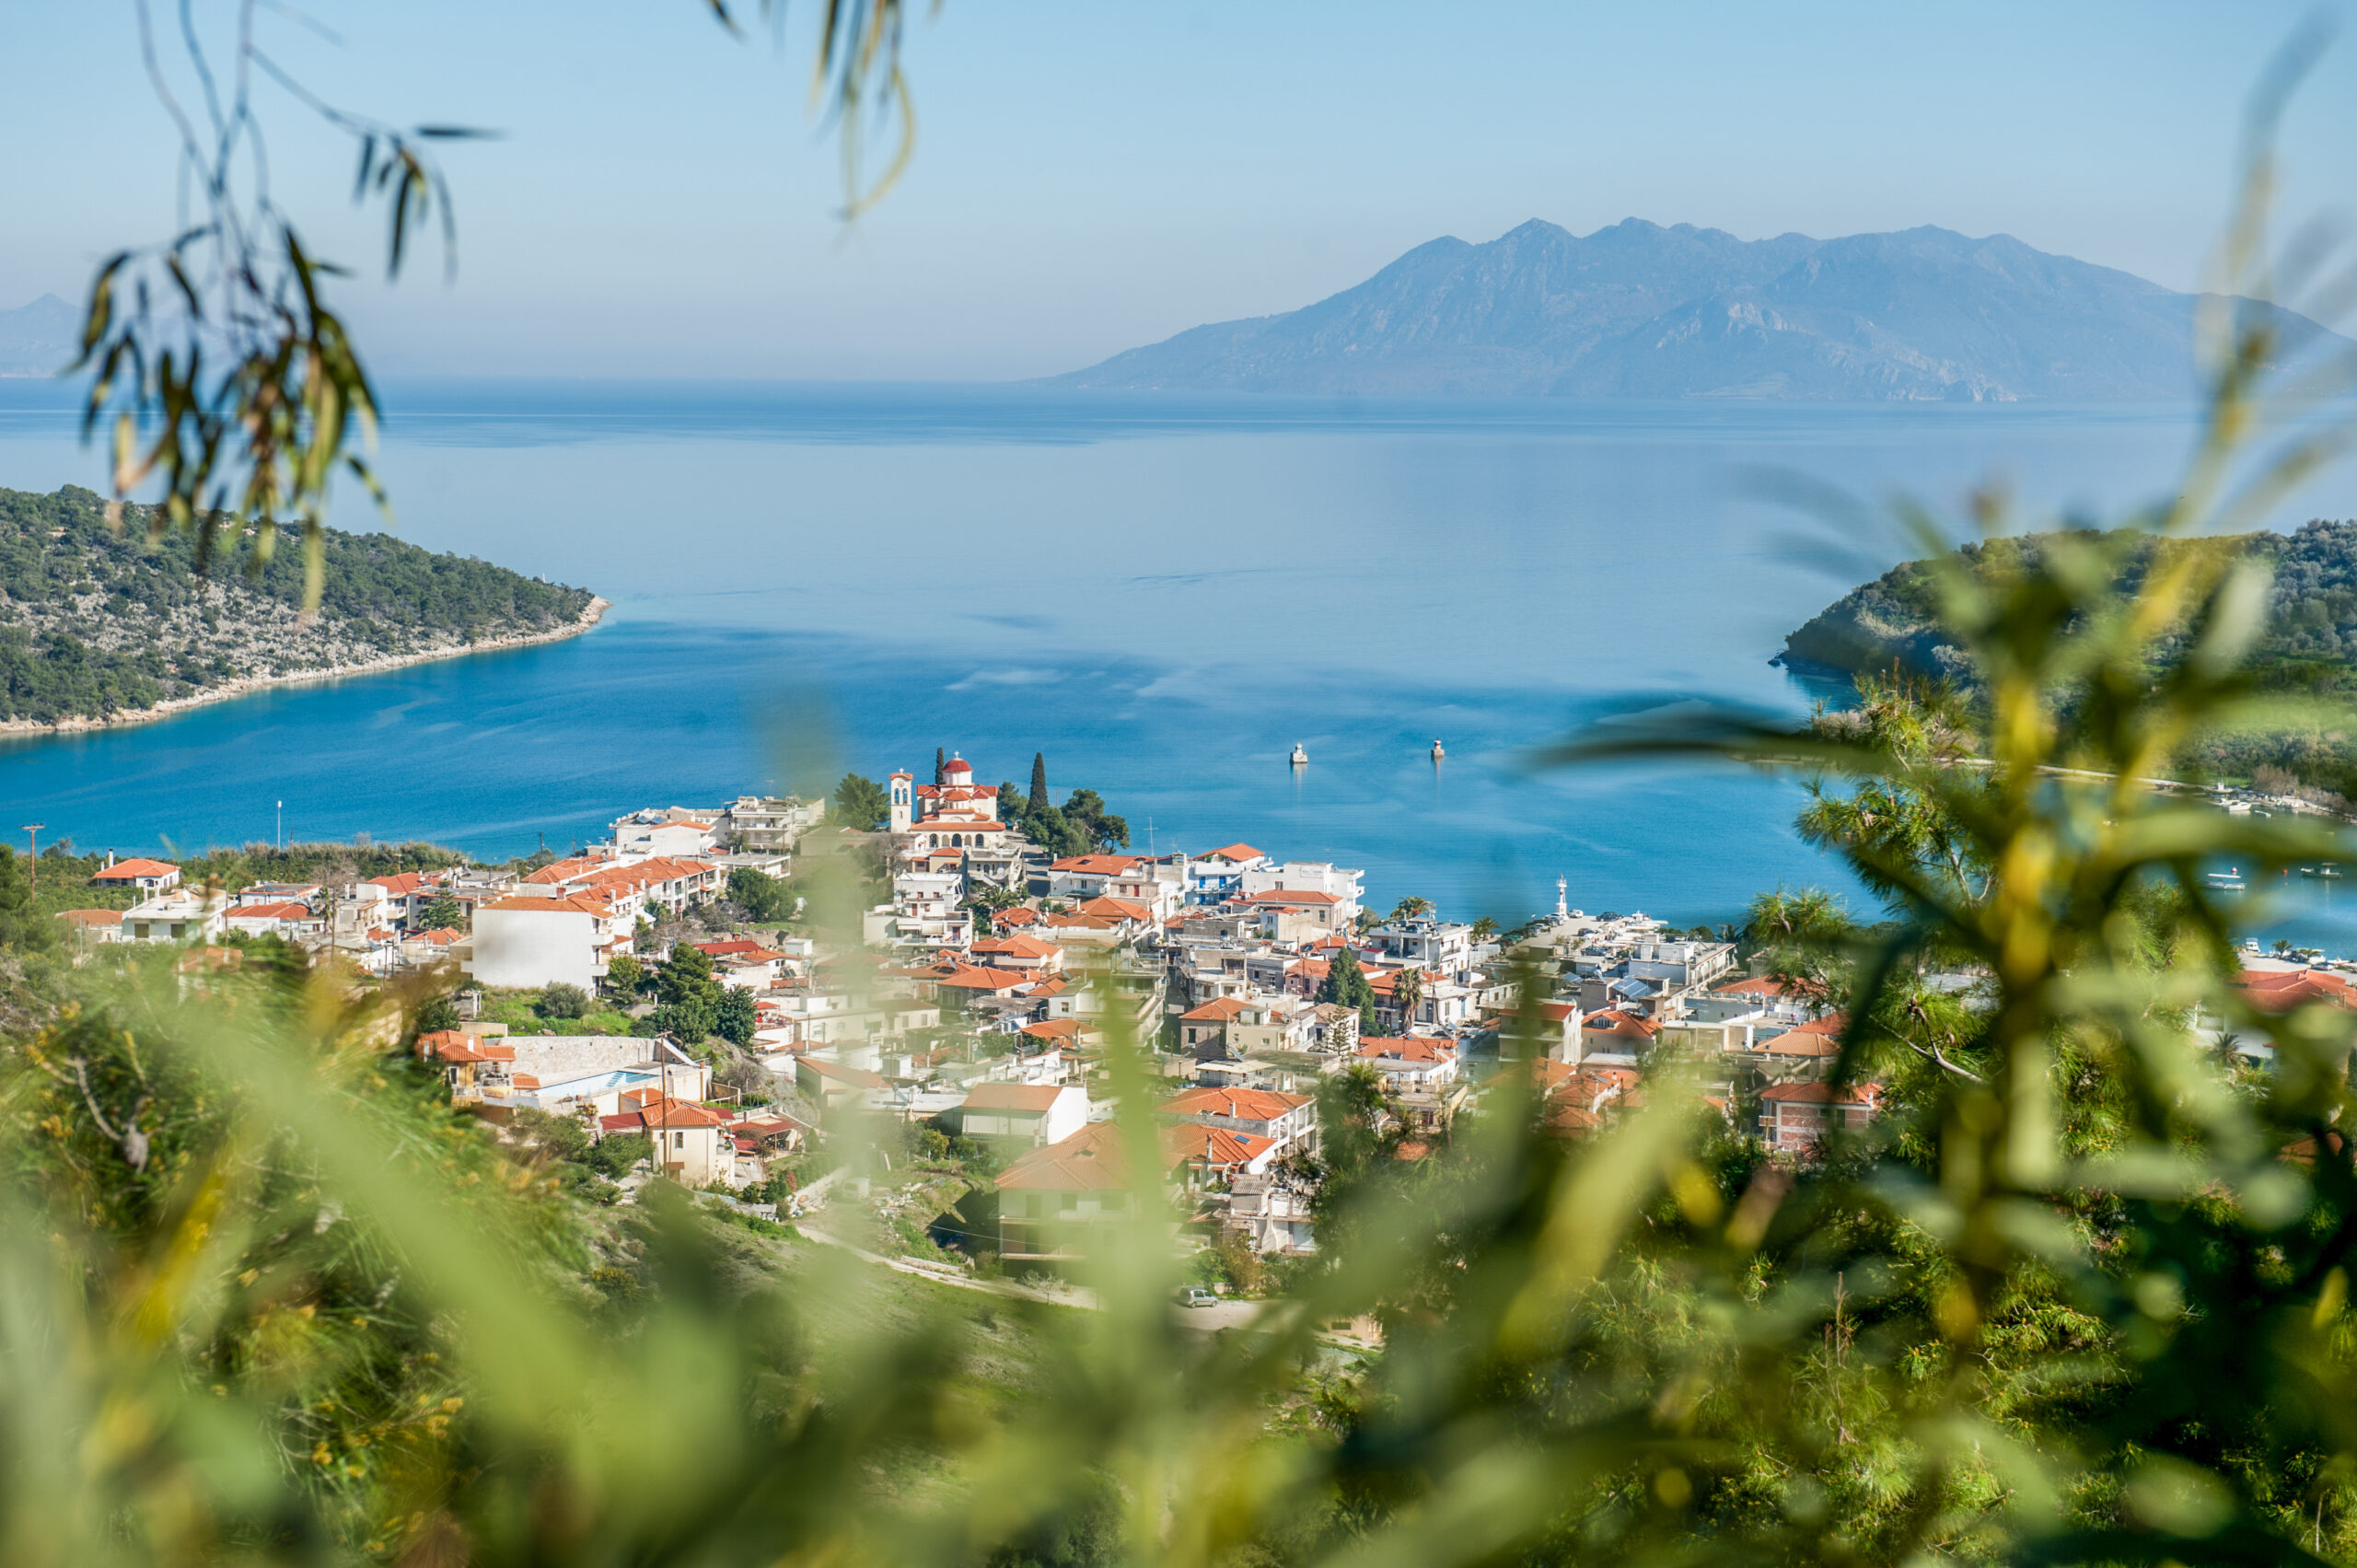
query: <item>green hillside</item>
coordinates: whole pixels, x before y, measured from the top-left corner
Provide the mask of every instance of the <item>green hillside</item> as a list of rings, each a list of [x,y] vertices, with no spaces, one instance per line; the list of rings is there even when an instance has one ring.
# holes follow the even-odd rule
[[[200,576],[192,537],[173,532],[151,542],[145,509],[128,506],[120,530],[108,526],[101,496],[69,486],[50,495],[0,489],[0,720],[45,724],[116,715],[214,691],[236,680],[295,676],[390,657],[456,652],[487,640],[555,632],[577,622],[593,599],[586,590],[542,582],[477,560],[427,551],[387,535],[326,530],[326,590],[313,622],[301,623],[303,569],[299,543],[288,539],[258,573],[249,575],[252,531],[230,534]]]
[[[2357,699],[2357,521],[2312,521],[2290,535],[2269,532],[2201,540],[2142,540],[2128,552],[2114,587],[2131,596],[2151,572],[2188,551],[2220,552],[2264,558],[2274,573],[2267,627],[2250,661],[2262,688]],[[1933,561],[1907,562],[1846,595],[1788,635],[1780,662],[1801,671],[1852,674],[1901,668],[1970,684],[1965,651],[1947,641],[1935,618]],[[2357,767],[2357,745],[2350,734],[2324,726],[2297,731],[2207,736],[2183,761],[2189,771],[2240,777],[2270,766],[2343,791]],[[2048,532],[1964,545],[1956,556],[1977,573],[2005,575],[2036,563],[2059,535]],[[2188,632],[2180,627],[2157,645],[2156,668],[2172,664],[2180,653]]]

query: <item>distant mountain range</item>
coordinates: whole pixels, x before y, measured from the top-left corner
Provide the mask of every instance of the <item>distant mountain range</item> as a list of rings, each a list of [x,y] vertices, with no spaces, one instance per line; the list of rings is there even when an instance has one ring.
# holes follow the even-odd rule
[[[2192,325],[2197,299],[2119,271],[2039,251],[2005,235],[1976,239],[1933,226],[1824,240],[1795,234],[1754,241],[1686,225],[1666,227],[1632,218],[1583,238],[1536,219],[1484,245],[1441,238],[1410,251],[1364,283],[1292,313],[1202,326],[1051,381],[1083,389],[1255,391],[1277,393],[1765,399],[1834,401],[2184,399],[2194,393]]]
[[[82,313],[54,295],[46,295],[26,306],[0,312],[0,377],[52,376],[72,361],[77,352]]]

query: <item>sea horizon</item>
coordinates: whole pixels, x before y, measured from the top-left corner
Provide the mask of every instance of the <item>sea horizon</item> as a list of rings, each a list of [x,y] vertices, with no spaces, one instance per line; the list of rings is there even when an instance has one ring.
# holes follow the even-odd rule
[[[290,838],[433,838],[491,859],[587,839],[625,810],[921,766],[935,746],[964,750],[991,781],[1026,778],[1033,750],[1048,752],[1054,788],[1093,787],[1159,848],[1248,841],[1278,854],[1363,865],[1381,902],[1416,892],[1457,912],[1515,919],[1551,906],[1558,875],[1578,906],[1720,922],[1773,886],[1831,885],[1869,913],[1863,892],[1789,830],[1800,785],[1733,770],[1533,772],[1535,749],[1626,709],[1716,701],[1797,715],[1822,691],[1767,665],[1788,631],[1904,549],[1897,535],[1857,537],[1779,505],[1775,487],[1805,478],[1875,502],[1901,488],[1950,504],[1993,473],[2049,517],[2119,514],[2165,480],[2190,434],[2189,412],[2139,405],[1855,405],[1285,399],[1259,394],[1070,393],[1001,384],[454,380],[388,385],[383,458],[403,538],[592,589],[614,602],[604,627],[569,643],[258,694],[134,728],[0,741],[0,790],[86,846],[150,850],[265,840],[283,796]],[[54,383],[36,398],[0,384],[0,483],[29,490],[103,482]],[[383,526],[363,499],[342,494],[331,521],[363,533]],[[2331,479],[2310,500],[2357,516],[2357,484]],[[1313,759],[1299,785],[1282,760],[1298,741]]]

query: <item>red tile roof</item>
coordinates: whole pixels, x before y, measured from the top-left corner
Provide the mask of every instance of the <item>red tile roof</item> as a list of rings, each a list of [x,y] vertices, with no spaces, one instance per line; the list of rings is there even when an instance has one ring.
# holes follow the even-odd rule
[[[1607,1009],[1586,1016],[1584,1026],[1585,1031],[1608,1037],[1638,1040],[1650,1040],[1661,1033],[1661,1025],[1655,1020],[1619,1009]]]
[[[1201,1162],[1216,1169],[1248,1165],[1276,1145],[1273,1138],[1237,1132],[1202,1123],[1187,1123],[1166,1130],[1166,1146],[1174,1149],[1181,1159]]]
[[[1878,1105],[1882,1091],[1879,1086],[1870,1084],[1852,1086],[1837,1091],[1832,1085],[1823,1082],[1776,1084],[1761,1091],[1762,1101],[1788,1103],[1864,1105],[1871,1108]]]
[[[989,1110],[1011,1110],[1043,1113],[1051,1109],[1063,1091],[1063,1086],[1002,1083],[983,1083],[973,1086],[960,1107],[964,1109]]]
[[[847,1066],[805,1056],[799,1059],[797,1065],[807,1067],[819,1076],[863,1087],[881,1087],[886,1080],[874,1072]]]
[[[1205,1086],[1187,1090],[1164,1102],[1158,1109],[1165,1114],[1184,1117],[1216,1115],[1238,1120],[1271,1122],[1311,1102],[1307,1097],[1286,1094],[1276,1091],[1227,1086]]]
[[[1037,971],[1018,969],[1001,969],[954,963],[949,969],[928,970],[923,976],[940,987],[989,992],[1007,991],[1037,983],[1040,978]]]
[[[1077,907],[1077,912],[1102,919],[1141,921],[1152,921],[1153,912],[1149,907],[1127,900],[1108,896],[1101,896],[1082,902]]]
[[[610,856],[581,855],[560,859],[525,877],[524,882],[538,885],[558,885],[574,879],[579,876],[611,864]]]
[[[129,881],[143,877],[152,877],[165,876],[180,869],[174,864],[135,857],[120,861],[96,874],[91,880],[98,882]]]
[[[710,873],[714,868],[710,864],[695,860],[668,857],[654,857],[624,865],[613,865],[568,879],[574,883],[596,886],[620,885],[632,887],[697,877]]]
[[[307,904],[295,901],[238,906],[226,912],[228,919],[251,918],[283,920],[296,920],[312,918],[314,913]]]
[[[2326,1001],[2345,1010],[2357,1011],[2357,992],[2344,976],[2328,971],[2302,970],[2279,971],[2244,970],[2235,977],[2235,985],[2257,1010],[2269,1013],[2286,1012],[2309,1001]]]
[[[1119,1129],[1113,1122],[1095,1123],[1057,1143],[1030,1150],[1016,1158],[996,1178],[995,1184],[1001,1190],[1016,1189],[1077,1191],[1119,1190],[1128,1185],[1130,1175]]]
[[[1120,875],[1143,863],[1144,857],[1113,854],[1089,854],[1056,860],[1051,865],[1051,870],[1088,875]]]
[[[603,901],[584,896],[555,898],[519,895],[508,897],[482,907],[482,913],[502,912],[568,912],[604,916],[611,913],[610,906]]]
[[[732,1124],[727,1113],[696,1102],[678,1099],[664,1100],[659,1098],[614,1117],[601,1117],[601,1125],[610,1130],[685,1131],[699,1128],[726,1128]]]
[[[1215,859],[1232,862],[1240,862],[1262,857],[1262,853],[1248,844],[1240,842],[1208,851],[1196,858],[1205,860]]]
[[[1339,896],[1320,891],[1302,889],[1277,889],[1248,895],[1245,901],[1255,904],[1283,904],[1305,906],[1321,906],[1337,904],[1342,901]]]
[[[1251,1008],[1252,1004],[1236,997],[1222,997],[1202,1005],[1181,1015],[1181,1022],[1223,1022],[1229,1021]]]
[[[1042,958],[1060,954],[1062,950],[1060,946],[1035,938],[1017,935],[976,941],[970,950],[978,954],[986,953],[1025,958]]]
[[[1829,1057],[1840,1053],[1839,1037],[1848,1022],[1846,1013],[1835,1013],[1797,1026],[1756,1046],[1762,1053],[1785,1056]]]
[[[1559,1024],[1570,1018],[1578,1009],[1573,1003],[1550,1001],[1538,1004],[1538,1015],[1548,1022]],[[1494,1009],[1493,1016],[1503,1019],[1520,1017],[1519,1004],[1509,1004]]]
[[[422,1034],[417,1041],[420,1054],[447,1063],[459,1064],[482,1062],[489,1059],[477,1047],[473,1038],[456,1030],[441,1030]]]
[[[59,912],[57,918],[80,926],[94,927],[121,924],[124,912],[110,910],[69,910]]]
[[[1455,1043],[1448,1040],[1427,1037],[1368,1037],[1360,1042],[1357,1051],[1358,1056],[1370,1059],[1385,1058],[1412,1063],[1436,1063],[1453,1061],[1457,1055]]]

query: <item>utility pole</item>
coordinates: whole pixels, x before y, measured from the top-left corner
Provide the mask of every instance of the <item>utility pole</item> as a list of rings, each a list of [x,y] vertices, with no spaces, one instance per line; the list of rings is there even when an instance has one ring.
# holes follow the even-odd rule
[[[46,823],[37,823],[22,825],[24,830],[28,831],[31,843],[29,877],[31,893],[38,894],[38,832]]]

